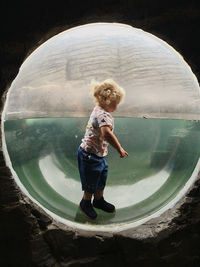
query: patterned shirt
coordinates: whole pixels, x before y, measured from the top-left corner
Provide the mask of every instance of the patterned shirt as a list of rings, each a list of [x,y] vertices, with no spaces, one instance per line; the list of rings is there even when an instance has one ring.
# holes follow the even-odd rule
[[[103,126],[110,126],[112,131],[114,128],[114,120],[111,114],[105,111],[102,107],[98,106],[95,106],[90,116],[90,118],[86,127],[86,131],[83,139],[82,140],[81,147],[86,151],[95,154],[100,157],[104,157],[108,154],[108,150],[107,148],[109,143],[107,142],[101,134],[101,132],[100,128]]]

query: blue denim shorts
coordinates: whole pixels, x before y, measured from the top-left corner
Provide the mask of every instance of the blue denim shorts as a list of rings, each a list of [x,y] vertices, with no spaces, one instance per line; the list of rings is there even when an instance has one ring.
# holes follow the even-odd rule
[[[107,177],[108,173],[108,166],[106,161],[104,157],[99,157],[96,155],[92,153],[87,152],[81,147],[79,147],[77,157],[78,155],[78,164],[81,182],[82,186],[82,190],[87,192],[90,193],[94,193],[99,190],[103,190],[106,184]]]

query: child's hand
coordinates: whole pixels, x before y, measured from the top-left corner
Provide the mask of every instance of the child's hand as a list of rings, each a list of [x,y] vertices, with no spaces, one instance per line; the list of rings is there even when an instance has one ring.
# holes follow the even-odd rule
[[[101,134],[106,140],[108,142],[119,152],[121,158],[123,158],[125,155],[128,156],[128,154],[121,146],[117,138],[114,134],[109,126],[102,126],[101,129]]]
[[[122,147],[119,152],[120,153],[120,157],[123,158],[125,155],[128,156],[128,154]]]

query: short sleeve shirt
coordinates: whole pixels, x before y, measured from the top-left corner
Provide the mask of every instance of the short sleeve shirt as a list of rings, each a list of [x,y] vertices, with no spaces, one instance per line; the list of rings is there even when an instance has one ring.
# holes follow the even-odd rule
[[[104,138],[101,134],[101,132],[100,128],[103,126],[109,126],[113,131],[114,127],[114,120],[111,114],[103,109],[103,108],[99,106],[95,106],[90,116],[90,118],[86,127],[86,131],[83,139],[82,140],[81,146],[85,151],[96,154],[97,156],[102,157],[106,156],[108,153],[108,146],[109,144]]]

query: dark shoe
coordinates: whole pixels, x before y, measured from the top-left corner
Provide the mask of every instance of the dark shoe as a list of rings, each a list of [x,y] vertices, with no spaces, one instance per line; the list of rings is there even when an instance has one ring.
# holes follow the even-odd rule
[[[110,203],[106,202],[102,196],[101,198],[97,200],[95,198],[93,201],[93,206],[96,208],[101,209],[106,212],[114,212],[115,210],[115,206]]]
[[[91,219],[96,219],[97,215],[96,211],[94,210],[90,200],[86,200],[82,199],[79,205],[80,208],[85,215]]]

